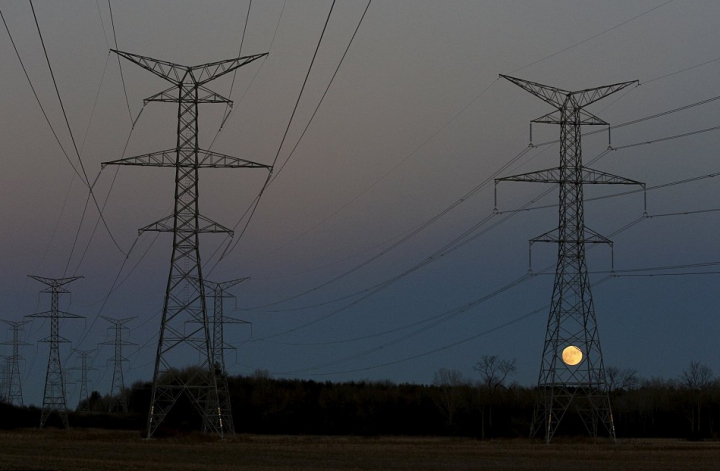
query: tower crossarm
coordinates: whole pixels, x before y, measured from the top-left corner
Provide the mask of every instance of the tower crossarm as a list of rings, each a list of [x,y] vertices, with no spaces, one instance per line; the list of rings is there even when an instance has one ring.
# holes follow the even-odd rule
[[[86,316],[82,316],[58,310],[59,311],[48,311],[27,315],[24,317],[37,318],[49,318],[53,317],[62,318],[83,318]]]
[[[559,109],[563,107],[564,102],[571,96],[577,108],[582,108],[603,98],[619,91],[631,85],[639,83],[637,80],[618,83],[606,86],[591,88],[573,92],[506,75],[500,74],[500,76],[529,92],[544,101]]]
[[[263,164],[206,150],[198,149],[197,153],[198,157],[197,161],[191,160],[186,160],[179,162],[177,157],[178,149],[168,149],[138,156],[105,162],[101,164],[103,168],[108,165],[125,165],[134,166],[184,168],[253,168],[272,169],[270,165]]]
[[[579,173],[581,180],[576,182],[562,178],[562,173],[560,168],[553,168],[494,179],[496,184],[504,181],[527,182],[552,183],[568,183],[591,184],[610,184],[635,185],[646,186],[641,182],[594,169],[583,167]]]
[[[268,53],[263,53],[241,57],[194,66],[189,69],[197,85],[202,85],[219,77],[233,71],[238,68],[268,55]]]
[[[162,78],[178,86],[186,81],[186,77],[190,77],[191,82],[199,86],[228,73],[240,67],[267,55],[268,53],[259,54],[220,61],[189,67],[174,63],[132,53],[111,49],[111,51]]]
[[[586,167],[582,167],[582,183],[587,184],[603,184],[626,185],[637,185],[645,187],[645,183],[623,177]]]
[[[54,279],[31,275],[27,275],[30,277],[53,288],[59,289],[62,286],[84,277],[80,276],[69,277],[58,279]],[[58,290],[58,292],[63,293],[68,291],[62,291]]]
[[[134,63],[160,77],[176,85],[181,84],[189,69],[188,67],[166,61],[156,59],[149,57],[122,51],[111,49],[111,51],[124,58]]]
[[[562,243],[577,243],[577,240],[570,240],[566,238],[560,238],[558,229],[556,228],[532,239],[530,239],[530,245],[537,242]],[[613,241],[592,230],[586,227],[582,236],[582,242],[586,243],[599,244],[597,243],[612,245]]]
[[[559,109],[531,121],[532,123],[561,125],[566,124],[589,125],[596,125],[608,126],[609,123],[583,109],[579,109],[576,122],[568,122],[568,116],[563,114]]]
[[[554,87],[549,86],[526,80],[513,77],[506,75],[500,74],[500,77],[504,78],[509,81],[522,88],[544,101],[557,108],[561,108],[567,97],[572,92]]]
[[[632,81],[622,82],[610,85],[587,89],[579,91],[573,92],[572,95],[578,107],[584,107],[632,85],[638,84],[639,80],[634,80]]]
[[[250,279],[250,277],[243,277],[245,278],[236,279],[228,281],[222,282],[215,282],[205,279],[203,281],[207,289],[214,293],[209,296],[214,296],[219,294],[224,297],[225,297],[224,291],[242,282],[246,281]],[[232,295],[227,295],[227,297],[235,297]]]
[[[202,215],[198,215],[198,224],[196,228],[194,225],[185,225],[181,227],[174,228],[175,215],[171,215],[149,225],[145,226],[138,230],[139,234],[146,232],[174,232],[190,234],[203,233],[228,233],[232,238],[234,231]]]
[[[209,103],[226,103],[232,108],[233,101],[205,87],[200,86],[196,89],[198,90],[197,101],[198,104]],[[177,103],[181,101],[177,94],[177,87],[173,86],[143,100],[144,104],[148,104],[150,102],[156,102]]]
[[[560,181],[560,168],[552,168],[548,169],[510,176],[495,179],[496,184],[504,181],[527,182],[557,183]]]

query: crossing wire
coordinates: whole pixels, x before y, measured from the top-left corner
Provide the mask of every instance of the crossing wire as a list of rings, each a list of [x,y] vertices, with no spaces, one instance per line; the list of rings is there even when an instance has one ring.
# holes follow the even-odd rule
[[[34,6],[32,0],[29,0],[34,20],[42,46],[43,51],[53,84],[71,140],[82,172],[81,178],[85,183],[107,231],[111,239],[118,250],[125,255],[125,251],[121,248],[109,228],[94,193],[93,188],[85,168],[73,134],[65,108],[59,90],[52,66],[50,62],[47,50]]]
[[[252,218],[266,189],[274,180],[290,159],[298,146],[316,115],[328,92],[354,40],[370,6],[372,0],[369,0],[361,17],[332,76],[311,117],[308,121],[304,129],[287,158],[276,174],[269,175],[260,192],[249,208],[234,227],[234,230],[240,225],[247,214],[250,213],[246,223],[234,243],[229,242],[225,249],[216,263],[210,270],[211,273],[220,261],[235,249],[247,229]],[[289,123],[279,147],[273,163],[274,168],[291,124],[302,94],[302,88]],[[332,6],[313,58],[313,62],[317,53],[330,17],[332,10]],[[312,67],[312,61],[304,81],[306,82]]]

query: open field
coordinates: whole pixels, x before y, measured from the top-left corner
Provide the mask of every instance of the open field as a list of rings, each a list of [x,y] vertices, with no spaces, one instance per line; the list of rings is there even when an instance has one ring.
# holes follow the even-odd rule
[[[239,436],[221,441],[197,435],[191,435],[173,439],[141,440],[136,432],[83,429],[69,430],[27,430],[0,432],[0,469],[85,470],[194,470],[205,469],[228,470],[549,470],[557,471],[622,470],[717,470],[720,465],[720,442],[690,442],[675,440],[621,440],[616,446],[604,442],[593,443],[585,440],[559,441],[549,446],[525,440],[503,440],[484,442],[468,439],[389,437],[371,438],[349,437],[281,436]]]

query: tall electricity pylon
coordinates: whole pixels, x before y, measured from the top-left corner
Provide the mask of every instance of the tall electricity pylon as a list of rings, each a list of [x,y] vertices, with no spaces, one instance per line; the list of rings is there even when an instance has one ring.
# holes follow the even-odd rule
[[[71,368],[71,370],[81,370],[80,387],[80,391],[78,403],[78,410],[88,411],[90,408],[88,388],[89,379],[88,378],[88,371],[92,370],[96,370],[96,368],[91,367],[89,363],[90,355],[96,351],[96,349],[84,350],[80,350],[76,349],[75,351],[78,355],[81,361],[81,365],[78,369],[77,367]]]
[[[50,414],[54,411],[58,412],[65,428],[69,428],[67,413],[67,403],[65,381],[63,374],[59,349],[60,343],[70,342],[59,335],[59,318],[80,318],[84,317],[59,310],[59,294],[70,293],[63,286],[83,277],[79,276],[53,279],[36,276],[29,276],[49,287],[40,292],[51,294],[51,310],[25,316],[33,318],[50,318],[50,336],[39,341],[50,343],[49,355],[44,392],[42,413],[41,414],[40,429],[44,426]]]
[[[209,430],[223,436],[215,375],[213,371],[210,336],[199,246],[199,233],[233,233],[229,229],[200,214],[198,206],[199,168],[251,168],[272,170],[270,166],[200,149],[198,141],[198,105],[204,103],[223,103],[232,104],[230,100],[206,88],[205,84],[258,59],[268,54],[261,54],[231,59],[190,67],[125,52],[112,50],[117,54],[171,83],[172,87],[146,99],[145,103],[152,101],[178,103],[177,137],[176,148],[109,162],[102,164],[168,167],[175,169],[175,201],[173,214],[139,230],[173,233],[172,254],[160,329],[147,427],[147,438],[151,437],[181,395],[186,394],[209,426]],[[199,367],[180,374],[178,366],[194,354],[199,356]],[[194,327],[186,331],[188,324]]]
[[[127,359],[123,357],[122,350],[123,346],[137,345],[134,343],[123,340],[123,325],[137,318],[135,316],[122,319],[116,319],[104,316],[100,316],[104,319],[113,324],[114,336],[114,340],[100,343],[100,345],[114,345],[114,354],[113,358],[108,360],[113,362],[113,374],[110,395],[109,412],[120,409],[124,412],[128,412],[127,400],[124,394],[124,379],[122,365]]]
[[[12,354],[7,357],[8,365],[7,377],[4,390],[2,392],[9,404],[14,404],[23,405],[23,398],[19,363],[23,358],[19,353],[19,347],[24,346],[29,346],[30,344],[20,340],[20,333],[23,329],[22,327],[31,321],[15,321],[1,320],[11,327],[13,332],[12,341],[4,342],[1,345],[12,345]]]
[[[582,163],[581,125],[609,125],[605,121],[586,111],[584,107],[636,83],[635,81],[572,92],[512,77],[500,75],[506,79],[553,106],[556,110],[531,122],[560,125],[560,167],[497,179],[496,182],[507,181],[554,183],[559,186],[559,227],[531,240],[531,244],[535,242],[551,242],[559,245],[554,285],[538,383],[539,398],[531,431],[531,437],[542,429],[548,444],[568,411],[577,412],[590,435],[596,438],[600,425],[614,441],[615,430],[609,397],[585,255],[585,244],[611,244],[610,240],[584,226],[584,184],[604,184],[645,185],[639,182],[585,167]]]
[[[218,386],[218,399],[223,430],[231,435],[235,434],[234,422],[232,412],[228,380],[224,356],[224,350],[235,347],[224,342],[224,324],[233,323],[249,323],[246,321],[224,316],[224,309],[223,298],[233,298],[233,294],[226,294],[224,291],[250,278],[242,278],[229,281],[218,283],[207,280],[203,280],[206,289],[214,299],[214,306],[212,322],[213,328],[213,334],[211,348],[211,355]],[[204,422],[203,426],[205,430],[209,429],[209,424]]]

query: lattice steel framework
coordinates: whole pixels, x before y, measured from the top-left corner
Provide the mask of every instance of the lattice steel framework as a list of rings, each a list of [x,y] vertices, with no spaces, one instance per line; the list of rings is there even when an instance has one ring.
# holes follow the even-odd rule
[[[250,168],[271,170],[270,166],[200,149],[198,142],[198,105],[202,103],[223,103],[232,104],[230,100],[204,87],[207,83],[268,54],[259,54],[189,67],[125,52],[112,50],[117,54],[171,83],[172,87],[146,99],[145,103],[152,101],[178,103],[177,146],[172,149],[109,162],[102,164],[166,167],[175,168],[175,202],[173,214],[141,229],[141,233],[145,231],[173,232],[173,241],[170,270],[163,309],[152,387],[151,402],[147,426],[147,438],[151,437],[181,395],[186,394],[208,425],[208,430],[223,436],[215,375],[213,371],[210,336],[199,247],[199,233],[233,233],[229,229],[201,215],[198,208],[199,168]],[[180,375],[177,366],[183,361],[187,361],[188,355],[181,353],[185,348],[200,356],[198,368]]]
[[[40,428],[44,426],[50,414],[57,411],[65,428],[69,428],[67,413],[67,402],[65,380],[62,369],[59,347],[61,343],[69,343],[69,341],[59,335],[59,318],[80,318],[84,317],[59,310],[59,295],[70,293],[63,286],[83,277],[79,276],[55,279],[33,276],[29,277],[49,286],[40,293],[49,293],[51,297],[51,310],[25,316],[32,318],[50,318],[50,336],[39,341],[50,344],[43,400],[43,406],[41,415]]]
[[[610,240],[584,226],[583,189],[584,184],[603,184],[644,185],[639,182],[585,167],[582,163],[581,125],[609,125],[605,121],[586,111],[584,107],[636,83],[635,81],[572,92],[512,77],[500,75],[506,79],[553,106],[556,110],[531,122],[560,125],[560,167],[501,178],[495,181],[510,181],[556,183],[559,187],[559,227],[530,241],[535,242],[551,242],[559,245],[554,285],[538,383],[539,398],[531,431],[532,437],[542,430],[549,443],[566,413],[572,411],[578,413],[589,435],[596,437],[601,426],[614,441],[615,430],[608,393],[593,301],[585,256],[585,244],[603,243],[611,244]],[[572,346],[579,348],[582,353],[582,361],[574,366],[563,361],[563,350]]]
[[[12,354],[7,357],[7,369],[4,389],[2,392],[8,403],[20,405],[24,405],[22,391],[21,377],[19,363],[23,358],[19,353],[20,346],[27,346],[32,345],[20,340],[20,333],[23,329],[24,325],[31,321],[15,321],[1,320],[12,328],[12,341],[3,342],[2,345],[12,345]]]
[[[224,342],[224,324],[235,323],[245,324],[249,322],[240,319],[224,316],[224,298],[234,298],[233,294],[227,294],[226,290],[248,279],[247,277],[219,283],[207,280],[203,280],[206,289],[214,299],[214,306],[212,322],[213,328],[213,335],[211,347],[211,355],[217,379],[218,389],[218,399],[223,429],[227,433],[234,435],[235,431],[234,422],[232,414],[231,401],[224,355],[224,350],[236,348]],[[202,428],[207,429],[210,425],[205,423]]]
[[[90,406],[88,388],[89,379],[88,376],[88,371],[95,370],[97,369],[90,366],[91,355],[96,351],[96,349],[84,350],[80,350],[76,349],[75,351],[80,359],[81,365],[79,368],[70,368],[73,370],[80,370],[81,374],[80,379],[80,390],[78,404],[78,410],[85,411],[90,411]]]
[[[107,360],[113,364],[113,372],[108,410],[110,412],[116,411],[120,409],[124,412],[128,412],[127,401],[124,392],[125,388],[122,364],[129,360],[123,356],[122,347],[125,346],[137,345],[123,339],[123,330],[128,330],[123,325],[137,318],[136,316],[120,319],[116,319],[104,316],[100,316],[104,319],[113,324],[113,340],[100,343],[100,345],[110,345],[114,346],[114,354],[112,359]]]

